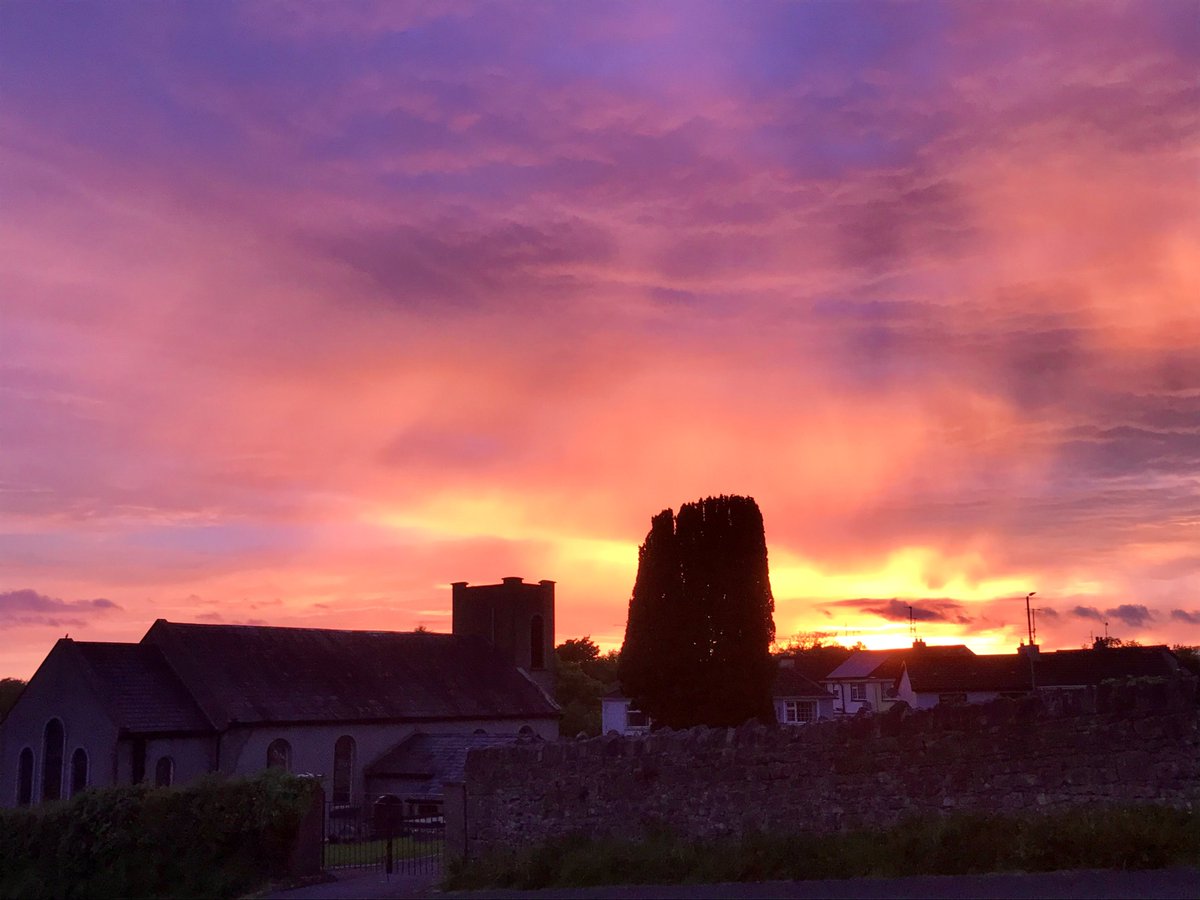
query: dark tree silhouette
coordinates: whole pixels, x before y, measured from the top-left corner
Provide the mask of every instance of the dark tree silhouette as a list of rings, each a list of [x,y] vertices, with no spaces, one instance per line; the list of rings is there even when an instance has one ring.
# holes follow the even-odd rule
[[[639,552],[639,565],[630,605],[620,664],[622,691],[659,726],[682,728],[695,725],[730,726],[755,718],[773,722],[770,690],[775,667],[768,651],[774,636],[773,601],[769,580],[766,543],[761,512],[752,497],[721,496],[683,505],[676,517],[668,508],[652,519],[651,529]]]
[[[16,702],[26,685],[25,681],[15,678],[0,678],[0,722],[6,717],[8,712]]]

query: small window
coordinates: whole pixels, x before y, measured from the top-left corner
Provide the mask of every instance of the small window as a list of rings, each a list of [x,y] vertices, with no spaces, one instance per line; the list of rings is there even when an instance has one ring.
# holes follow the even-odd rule
[[[628,728],[648,728],[650,724],[648,715],[635,707],[631,706],[626,709],[626,724]]]
[[[158,759],[155,769],[155,785],[158,787],[170,787],[174,781],[174,763],[172,758],[168,756],[163,756]]]
[[[852,683],[850,686],[850,699],[854,702],[866,702],[867,698],[867,685],[860,683]]]
[[[518,734],[526,737],[531,737],[535,735],[534,729],[528,725],[524,725],[519,728]]]
[[[44,730],[42,788],[42,800],[57,800],[62,798],[62,791],[64,754],[64,730],[61,720],[54,718],[47,722]]]
[[[545,633],[544,620],[541,615],[536,615],[531,618],[530,633],[530,667],[534,670],[539,670],[545,668]]]
[[[17,785],[18,783],[17,802],[19,806],[30,806],[33,798],[33,771],[34,755],[31,748],[25,747],[19,755]]]
[[[816,702],[812,701],[785,701],[785,722],[791,724],[807,724],[817,720]]]
[[[70,794],[72,797],[81,792],[88,786],[89,764],[87,752],[82,748],[75,748],[71,760]]]
[[[332,802],[339,804],[349,803],[351,799],[356,746],[353,736],[343,735],[335,742],[332,791]]]
[[[276,739],[270,743],[267,749],[267,767],[271,769],[276,768],[291,772],[291,748],[289,742],[284,739]]]

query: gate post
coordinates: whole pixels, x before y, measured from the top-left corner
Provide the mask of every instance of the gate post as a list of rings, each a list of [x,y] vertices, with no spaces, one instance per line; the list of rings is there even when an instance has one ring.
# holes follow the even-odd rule
[[[446,861],[469,858],[469,852],[467,822],[467,794],[465,782],[446,782],[443,786],[444,851]]]
[[[323,870],[323,855],[325,835],[324,813],[325,809],[325,794],[319,781],[311,778],[310,783],[312,787],[311,802],[298,827],[292,850],[289,857],[288,874],[292,876],[317,875]]]

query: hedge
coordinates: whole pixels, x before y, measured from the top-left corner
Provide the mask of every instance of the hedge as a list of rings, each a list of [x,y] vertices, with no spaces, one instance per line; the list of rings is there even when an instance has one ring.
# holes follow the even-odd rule
[[[234,897],[286,873],[300,823],[311,806],[317,786],[315,781],[270,771],[254,778],[222,780],[211,776],[182,788],[151,788],[143,785],[86,790],[70,800],[33,808],[0,810],[0,897],[15,898],[123,896],[128,897]]]

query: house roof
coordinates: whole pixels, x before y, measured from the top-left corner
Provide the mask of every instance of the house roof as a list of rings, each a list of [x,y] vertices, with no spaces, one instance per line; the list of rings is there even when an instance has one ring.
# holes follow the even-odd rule
[[[957,657],[914,658],[905,661],[910,684],[914,692],[923,693],[1028,691],[1030,684],[1029,664],[1026,657],[1010,654]]]
[[[1178,661],[1166,646],[1149,646],[1078,650],[1063,650],[1040,654],[1035,658],[1034,670],[1038,687],[1066,687],[1098,684],[1106,679],[1149,676],[1168,677],[1180,671]],[[907,662],[908,675],[913,691],[921,693],[936,693],[956,691],[983,692],[1026,691],[1030,689],[1030,666],[1028,657],[1020,653],[959,658],[946,657],[939,659],[912,657]]]
[[[170,732],[203,732],[212,730],[211,725],[166,662],[158,648],[150,645],[126,643],[80,642],[67,640],[93,675],[91,683],[120,728],[137,733]]]
[[[772,696],[776,698],[789,698],[793,697],[808,698],[833,698],[832,694],[795,667],[779,664],[772,690]]]
[[[899,677],[906,661],[912,659],[970,658],[976,654],[964,645],[934,646],[919,645],[914,647],[885,650],[857,650],[852,656],[826,676],[823,680],[880,679],[892,681]]]
[[[447,634],[359,631],[255,626],[182,624],[159,619],[143,637],[143,644],[157,647],[209,719],[220,729],[231,723],[466,719],[557,717],[559,708],[546,694],[481,638]]]
[[[410,797],[442,797],[444,782],[464,780],[466,758],[470,750],[516,743],[527,739],[517,735],[479,734],[446,734],[420,733],[410,737],[367,766],[363,772],[367,778],[380,777],[399,778],[413,782],[405,793]]]
[[[1076,650],[1064,650],[1038,655],[1036,663],[1036,674],[1039,685],[1056,686],[1091,685],[1107,679],[1133,677],[1169,677],[1179,673],[1181,665],[1166,645],[1155,645]]]

